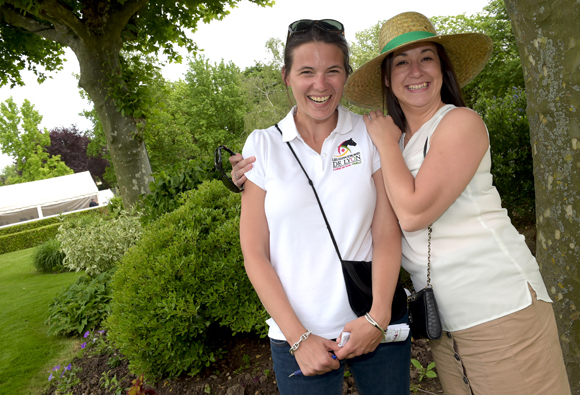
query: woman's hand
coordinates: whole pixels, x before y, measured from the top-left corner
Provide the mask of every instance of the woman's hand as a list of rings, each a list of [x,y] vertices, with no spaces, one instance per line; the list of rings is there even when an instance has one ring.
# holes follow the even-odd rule
[[[376,147],[379,147],[386,143],[398,143],[402,134],[402,132],[398,126],[394,122],[391,116],[384,116],[381,111],[372,111],[366,116],[363,115],[363,119],[367,129],[368,133]]]
[[[358,356],[371,352],[373,352],[383,339],[382,332],[368,322],[364,316],[347,323],[342,332],[350,332],[350,339],[339,351],[335,352],[336,355],[340,360],[352,358]]]
[[[233,182],[239,187],[243,185],[247,179],[245,173],[253,167],[252,163],[256,161],[255,157],[244,159],[240,153],[229,157],[229,160],[233,168],[231,174]]]
[[[340,364],[339,361],[332,358],[331,351],[337,351],[341,349],[336,342],[311,334],[308,339],[300,343],[299,347],[294,354],[301,371],[304,376],[310,376],[323,374],[339,368]]]

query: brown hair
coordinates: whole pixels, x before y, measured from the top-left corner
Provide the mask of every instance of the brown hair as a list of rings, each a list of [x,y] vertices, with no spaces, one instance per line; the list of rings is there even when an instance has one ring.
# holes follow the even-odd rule
[[[452,104],[458,107],[465,107],[460,87],[451,62],[443,46],[437,43],[432,43],[435,45],[440,62],[442,76],[441,99],[445,104]],[[383,82],[386,81],[391,85],[391,74],[394,52],[388,55],[383,61],[381,65],[381,77],[383,92],[384,104],[388,113],[393,119],[396,125],[404,132],[406,131],[407,123],[405,116],[399,104],[398,100],[389,87]]]

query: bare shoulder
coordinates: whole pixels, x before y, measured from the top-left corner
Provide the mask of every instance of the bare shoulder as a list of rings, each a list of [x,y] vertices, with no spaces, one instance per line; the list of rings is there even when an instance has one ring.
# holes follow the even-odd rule
[[[467,127],[471,130],[485,130],[485,125],[482,119],[478,113],[466,107],[457,107],[446,114],[441,121],[440,125],[445,128],[449,127],[454,128],[458,128],[462,129]]]
[[[448,112],[443,118],[439,124],[433,135],[432,141],[432,145],[441,146],[446,147],[451,150],[466,150],[466,152],[477,153],[483,154],[489,145],[489,140],[486,127],[482,119],[477,112],[465,107],[458,107]]]

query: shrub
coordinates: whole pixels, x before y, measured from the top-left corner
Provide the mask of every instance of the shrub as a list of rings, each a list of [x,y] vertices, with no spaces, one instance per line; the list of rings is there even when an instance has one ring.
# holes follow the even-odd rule
[[[86,276],[79,277],[76,282],[72,284],[57,295],[49,306],[49,315],[45,322],[49,326],[48,335],[73,335],[80,334],[91,328],[96,328],[105,318],[109,312],[109,305],[111,298],[111,289],[110,285],[113,274],[117,268],[113,268],[93,278]]]
[[[526,114],[526,98],[524,89],[514,87],[512,91],[503,97],[480,97],[473,108],[481,115],[487,126],[490,138],[492,165],[491,171],[495,185],[501,197],[503,207],[507,209],[512,217],[535,219],[535,197],[532,154],[531,150],[528,120]]]
[[[65,271],[63,264],[63,261],[65,257],[64,253],[60,250],[61,244],[55,237],[47,241],[36,249],[33,258],[33,263],[38,272],[49,273]]]
[[[154,174],[155,181],[150,183],[149,187],[151,192],[143,198],[144,210],[142,219],[144,223],[150,223],[166,213],[174,210],[179,207],[180,201],[177,197],[182,193],[194,189],[205,180],[216,178],[216,175],[213,169],[214,163],[202,160],[190,160],[187,165],[175,165],[169,174],[163,171]]]
[[[61,248],[65,255],[64,266],[75,271],[85,270],[89,276],[94,276],[110,269],[119,261],[128,249],[136,243],[141,234],[141,227],[138,215],[130,215],[124,212],[115,217],[107,218],[100,216],[84,216],[67,220],[62,224],[57,237],[61,244]]]
[[[146,374],[149,378],[177,376],[183,372],[195,374],[215,360],[218,351],[212,343],[216,335],[215,326],[227,327],[233,333],[254,330],[264,334],[267,315],[245,273],[239,241],[239,222],[240,198],[223,187],[221,182],[214,180],[200,185],[198,190],[184,193],[183,206],[159,219],[147,228],[138,244],[125,255],[113,280],[113,297],[111,314],[108,319],[109,336],[122,353],[128,357],[133,371]]]
[[[60,224],[58,223],[42,227],[28,230],[17,233],[9,234],[5,236],[0,236],[0,254],[31,248],[39,245],[45,242],[51,238],[54,238],[58,232]]]

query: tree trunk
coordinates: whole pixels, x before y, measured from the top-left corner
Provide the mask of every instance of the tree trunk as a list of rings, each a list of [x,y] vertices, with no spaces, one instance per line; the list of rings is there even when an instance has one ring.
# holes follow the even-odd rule
[[[80,77],[79,86],[87,92],[94,104],[105,133],[107,144],[115,170],[118,185],[125,207],[128,208],[137,202],[139,195],[149,193],[148,183],[152,181],[150,164],[143,139],[140,133],[135,118],[125,115],[118,111],[115,103],[108,95],[108,86],[116,80],[114,76],[119,75],[119,52],[122,46],[121,42],[108,42],[107,37],[100,36],[90,43],[91,47],[87,47],[86,43],[77,42],[72,48],[78,58],[80,66]],[[114,89],[123,89],[123,87],[118,87]]]
[[[527,113],[530,125],[531,143],[533,153],[536,199],[537,231],[537,257],[545,282],[553,300],[563,353],[573,394],[580,394],[580,177],[580,124],[579,120],[580,102],[580,8],[577,0],[505,0],[506,5],[517,40],[524,73],[528,106]]]

